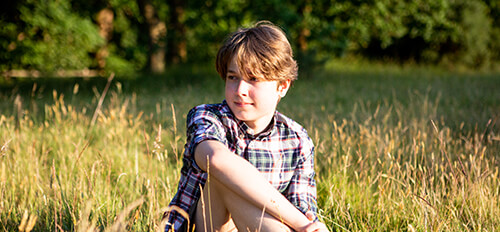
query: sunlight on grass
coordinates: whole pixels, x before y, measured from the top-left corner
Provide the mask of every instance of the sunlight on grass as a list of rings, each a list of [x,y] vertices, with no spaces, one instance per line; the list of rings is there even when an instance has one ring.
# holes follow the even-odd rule
[[[448,74],[425,72],[419,74],[379,70],[369,77],[366,71],[333,70],[320,73],[317,77],[297,81],[278,109],[306,127],[315,144],[320,218],[333,231],[496,231],[500,230],[499,132],[500,96],[497,90],[500,85],[498,76],[462,76],[453,78]],[[83,83],[56,88],[44,83],[16,90],[0,92],[1,105],[0,128],[0,228],[4,230],[37,231],[57,230],[160,231],[163,213],[176,190],[185,138],[184,126],[187,111],[196,104],[220,102],[222,81],[212,78],[197,84],[154,84],[148,83],[132,88],[127,81],[114,81],[94,124],[90,123],[104,85],[87,86]]]

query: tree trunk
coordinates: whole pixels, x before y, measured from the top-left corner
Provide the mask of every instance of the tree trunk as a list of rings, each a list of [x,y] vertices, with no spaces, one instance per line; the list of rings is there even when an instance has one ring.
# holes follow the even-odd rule
[[[100,11],[99,12],[97,16],[97,21],[99,28],[99,33],[101,37],[105,39],[105,45],[98,50],[96,56],[96,57],[98,64],[99,69],[102,70],[105,68],[106,64],[106,58],[107,58],[109,54],[108,47],[108,43],[110,40],[112,35],[113,27],[113,22],[114,16],[113,11],[107,8],[105,8]]]
[[[308,43],[307,38],[308,38],[310,34],[310,30],[309,29],[304,27],[305,28],[301,28],[299,33],[298,42],[299,48],[302,52],[306,52],[308,48]]]
[[[168,61],[171,63],[176,64],[181,62],[185,62],[187,58],[186,41],[186,28],[183,22],[182,18],[184,17],[185,9],[185,1],[181,0],[169,0],[168,3],[171,10],[169,28],[172,30],[168,37]]]
[[[158,16],[154,7],[149,0],[138,0],[138,4],[141,12],[146,22],[148,27],[149,39],[149,55],[150,69],[152,72],[159,73],[165,71],[165,39],[167,31],[166,27],[165,22],[161,21]]]
[[[307,24],[302,23],[299,33],[298,40],[299,49],[303,52],[306,52],[308,49],[308,37],[310,36],[311,32]],[[310,4],[307,0],[304,4],[304,6],[300,8],[300,13],[302,18],[305,18],[305,15],[311,14],[312,8]]]

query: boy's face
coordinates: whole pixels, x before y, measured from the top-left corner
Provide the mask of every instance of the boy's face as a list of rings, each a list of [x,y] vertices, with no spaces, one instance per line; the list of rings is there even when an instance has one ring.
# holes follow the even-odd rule
[[[290,81],[286,81],[282,84],[278,85],[278,81],[265,81],[258,77],[251,77],[245,78],[240,72],[235,56],[233,57],[228,65],[228,68],[225,84],[225,98],[233,114],[240,120],[244,121],[248,126],[254,130],[254,133],[259,133],[267,127],[273,116],[278,102],[281,97],[284,97],[290,85]]]

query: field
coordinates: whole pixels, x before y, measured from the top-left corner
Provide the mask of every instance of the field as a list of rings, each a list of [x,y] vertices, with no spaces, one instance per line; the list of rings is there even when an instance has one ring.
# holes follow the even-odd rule
[[[315,144],[319,204],[321,219],[332,231],[500,231],[500,73],[460,73],[420,67],[367,66],[330,64],[325,70],[315,70],[295,83],[280,104],[279,111],[295,119],[306,127]],[[170,68],[167,75],[135,78],[114,78],[106,89],[106,79],[49,79],[0,81],[0,231],[161,231],[161,216],[176,190],[185,138],[185,121],[188,110],[197,104],[221,102],[223,95],[223,84],[211,67],[184,67]]]

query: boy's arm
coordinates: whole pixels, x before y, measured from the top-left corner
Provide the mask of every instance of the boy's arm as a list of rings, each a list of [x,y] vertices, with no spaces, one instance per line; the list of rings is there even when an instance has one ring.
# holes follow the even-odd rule
[[[317,219],[317,200],[315,175],[314,166],[314,149],[311,141],[311,145],[304,143],[302,147],[301,153],[301,157],[298,164],[295,168],[294,173],[290,180],[289,185],[285,192],[282,193],[287,199],[301,211],[304,213],[308,212],[312,213],[314,219]]]
[[[266,208],[266,212],[277,218],[282,219],[289,226],[298,231],[307,230],[312,224],[306,216],[293,205],[263,177],[255,167],[247,161],[231,152],[225,145],[217,141],[210,140],[206,140],[197,145],[195,152],[195,161],[200,168],[205,171],[209,168],[209,175],[216,179],[224,185],[256,206],[260,208]]]

